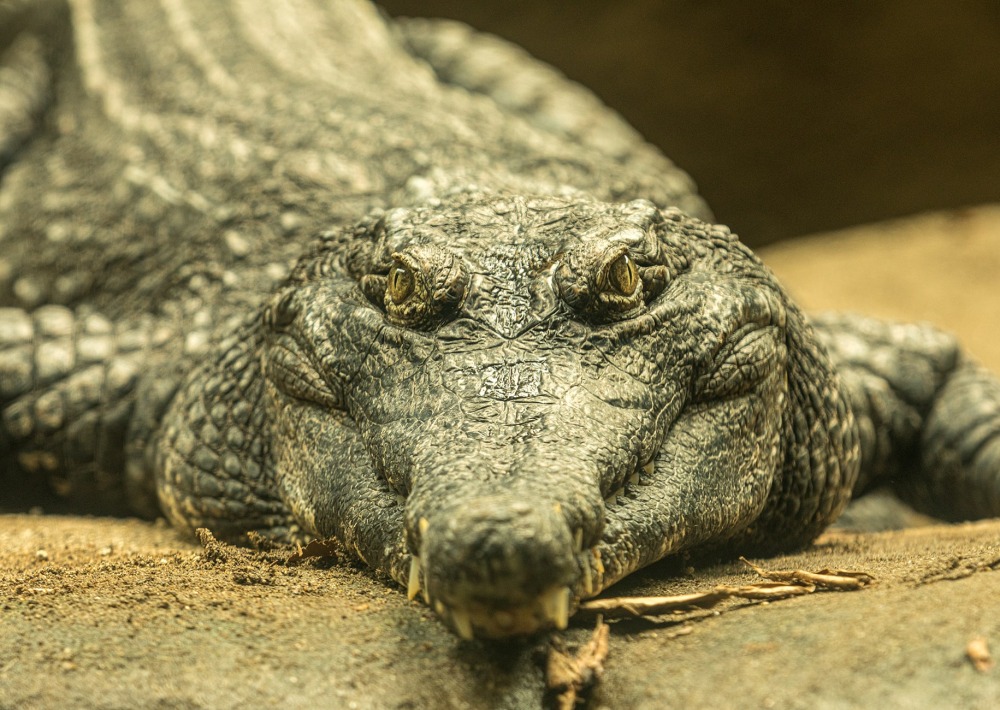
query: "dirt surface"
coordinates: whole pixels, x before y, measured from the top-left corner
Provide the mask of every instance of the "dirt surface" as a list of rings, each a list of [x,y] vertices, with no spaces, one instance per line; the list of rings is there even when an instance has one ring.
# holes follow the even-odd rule
[[[757,251],[801,306],[809,310],[847,310],[894,319],[932,322],[955,333],[970,353],[992,369],[1000,373],[1000,241],[1000,204],[933,213],[791,240]]]
[[[443,628],[421,603],[407,601],[401,590],[346,561],[331,557],[286,565],[287,551],[251,551],[219,546],[204,547],[161,524],[80,517],[0,515],[0,708],[228,708],[232,707],[457,708],[537,708],[546,703],[544,671],[549,639],[541,637],[514,644],[465,643]],[[1000,655],[1000,521],[870,534],[833,531],[803,554],[756,562],[769,569],[852,569],[872,573],[878,583],[857,592],[826,592],[766,603],[728,600],[714,610],[612,623],[604,677],[590,698],[592,708],[735,707],[834,708],[853,707],[995,707],[1000,697],[1000,668],[978,670],[968,655],[970,644],[984,669],[983,650]],[[1000,270],[1000,209],[986,208],[957,214],[933,216],[795,243],[769,254],[769,262],[810,307],[847,306],[892,316],[935,319],[965,336],[978,356],[1000,367],[1000,338],[994,329],[1000,304],[992,281]],[[675,563],[660,564],[613,588],[615,594],[671,595],[761,581],[745,564],[734,562],[686,569]],[[587,641],[593,623],[573,623],[563,637],[569,648]]]
[[[285,567],[281,555],[227,549],[206,551],[165,527],[131,521],[80,518],[9,516],[0,518],[0,600],[0,708],[116,708],[345,707],[368,708],[479,707],[542,708],[546,638],[507,646],[461,641],[437,623],[425,607],[349,564],[330,561]],[[592,700],[595,707],[622,708],[717,707],[993,707],[1000,694],[1000,672],[978,672],[966,657],[967,643],[979,637],[1000,648],[1000,524],[992,521],[964,526],[939,526],[870,535],[831,533],[806,553],[760,562],[771,569],[857,568],[876,576],[876,586],[857,592],[828,592],[768,603],[728,602],[713,610],[642,620],[613,622],[606,673]],[[678,594],[759,581],[757,575],[739,562],[691,570],[680,578],[672,565],[657,566],[619,585],[622,594]],[[570,645],[583,643],[590,632],[587,625],[564,633]]]

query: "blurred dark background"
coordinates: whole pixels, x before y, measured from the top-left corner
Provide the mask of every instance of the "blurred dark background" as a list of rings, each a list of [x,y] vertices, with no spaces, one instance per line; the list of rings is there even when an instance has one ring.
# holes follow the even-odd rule
[[[614,2],[591,0],[380,0],[389,14],[451,17],[514,41],[596,92],[693,177],[721,221],[729,224],[752,244],[924,211],[997,201],[1000,196],[1000,4],[994,0],[943,3],[938,0],[884,0],[831,3],[721,0],[621,0]]]

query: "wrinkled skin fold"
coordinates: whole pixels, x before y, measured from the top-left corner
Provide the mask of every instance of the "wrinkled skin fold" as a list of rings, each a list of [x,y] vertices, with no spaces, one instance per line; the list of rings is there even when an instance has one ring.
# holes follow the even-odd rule
[[[574,605],[644,565],[686,549],[754,542],[753,523],[777,516],[790,533],[784,544],[799,545],[840,513],[857,472],[856,446],[846,411],[836,399],[813,412],[795,397],[821,398],[833,391],[829,371],[801,369],[789,355],[788,322],[805,327],[755,258],[726,231],[641,200],[623,204],[469,192],[450,204],[373,214],[365,223],[365,237],[345,251],[342,234],[331,233],[305,258],[237,348],[255,341],[254,358],[262,371],[261,409],[266,412],[267,456],[261,465],[273,478],[293,518],[306,534],[337,537],[363,560],[424,597],[461,635],[504,636],[564,625]],[[767,506],[788,459],[806,456],[814,441],[788,446],[785,435],[796,416],[808,419],[824,447],[836,447],[838,465],[809,469],[815,479],[839,478],[801,506],[793,525]],[[178,497],[167,455],[161,494],[177,522],[190,525],[191,506]]]

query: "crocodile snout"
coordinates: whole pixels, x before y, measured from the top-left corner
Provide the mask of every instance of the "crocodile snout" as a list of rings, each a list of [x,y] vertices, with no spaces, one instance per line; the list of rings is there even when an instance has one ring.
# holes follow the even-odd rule
[[[512,491],[486,495],[449,506],[430,516],[416,518],[417,535],[410,535],[418,552],[412,559],[409,589],[411,598],[422,592],[428,603],[464,637],[501,637],[528,633],[544,628],[565,628],[580,586],[582,541],[591,541],[599,534],[594,525],[600,518],[594,515],[575,515],[562,503],[519,495]],[[573,522],[585,519],[593,521],[586,530]]]
[[[406,544],[412,560],[407,584],[411,598],[421,593],[431,607],[463,636],[506,637],[565,625],[576,601],[603,589],[605,574],[600,546],[608,505],[623,492],[656,445],[658,410],[651,406],[654,394],[643,380],[605,363],[592,352],[561,347],[583,327],[531,330],[515,341],[496,342],[471,320],[459,318],[438,351],[423,355],[418,367],[398,363],[379,372],[379,390],[353,392],[351,401],[358,405],[354,415],[374,465],[392,491],[405,500],[404,523]]]

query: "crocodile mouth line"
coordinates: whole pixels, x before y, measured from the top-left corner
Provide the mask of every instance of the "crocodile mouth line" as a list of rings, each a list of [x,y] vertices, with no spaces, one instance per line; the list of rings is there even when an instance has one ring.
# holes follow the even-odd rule
[[[654,472],[655,464],[652,459],[632,473],[628,479],[620,486],[605,497],[604,501],[606,509],[612,509],[623,503],[623,499],[627,501],[627,495],[634,486],[642,485],[641,475],[644,473],[647,477],[651,477]]]
[[[465,640],[473,640],[479,631],[481,638],[497,638],[529,634],[550,626],[561,630],[567,628],[574,599],[573,590],[568,585],[554,585],[526,603],[508,606],[473,600],[465,604],[460,605],[433,598],[424,582],[428,574],[419,556],[411,555],[407,595],[411,601],[421,594],[425,603],[429,606]]]

